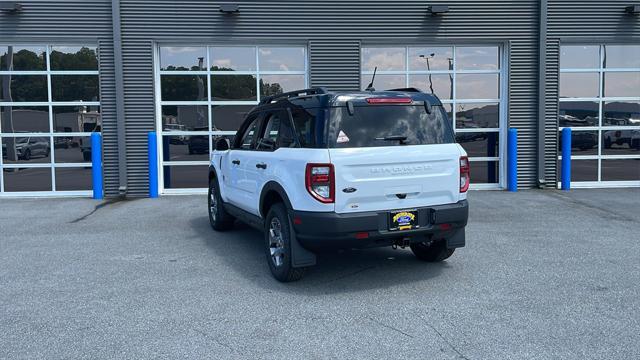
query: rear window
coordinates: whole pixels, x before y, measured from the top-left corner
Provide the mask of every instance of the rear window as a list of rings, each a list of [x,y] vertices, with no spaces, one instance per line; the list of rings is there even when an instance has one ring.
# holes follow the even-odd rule
[[[336,148],[368,147],[435,144],[454,143],[454,139],[447,115],[441,106],[432,106],[431,115],[427,113],[423,105],[371,105],[354,107],[354,114],[350,115],[346,107],[332,108],[331,111],[328,138],[329,147]]]

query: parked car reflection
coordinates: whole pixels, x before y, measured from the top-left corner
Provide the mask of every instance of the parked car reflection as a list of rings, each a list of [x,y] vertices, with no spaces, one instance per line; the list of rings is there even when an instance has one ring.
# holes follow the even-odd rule
[[[13,139],[9,138],[5,138],[2,144],[3,158],[11,160],[21,160],[28,161],[35,157],[48,157],[51,151],[49,141],[47,138],[41,137],[17,137]]]

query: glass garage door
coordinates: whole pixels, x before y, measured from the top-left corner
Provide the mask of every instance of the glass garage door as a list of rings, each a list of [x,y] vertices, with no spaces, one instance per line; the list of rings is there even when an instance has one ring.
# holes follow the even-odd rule
[[[414,87],[426,92],[435,94],[441,99],[450,118],[458,141],[467,151],[471,163],[472,185],[476,189],[500,187],[502,176],[501,165],[503,109],[501,57],[500,46],[426,46],[406,47],[384,46],[368,46],[361,49],[361,88],[366,89],[377,66],[377,71],[374,86],[377,90],[410,87]]]
[[[572,187],[628,186],[640,186],[640,45],[561,45],[560,73],[559,130],[568,127],[572,129]],[[559,156],[558,168],[563,157]]]
[[[0,44],[0,174],[0,196],[49,195],[91,195],[91,165],[90,132],[101,131],[99,91],[98,58],[96,46],[84,44],[59,45],[29,44]]]
[[[162,46],[158,47],[157,84],[157,104],[160,164],[160,187],[165,194],[206,191],[209,154],[216,139],[221,136],[233,136],[247,113],[259,102],[261,97],[307,87],[307,58],[305,46],[277,46]]]

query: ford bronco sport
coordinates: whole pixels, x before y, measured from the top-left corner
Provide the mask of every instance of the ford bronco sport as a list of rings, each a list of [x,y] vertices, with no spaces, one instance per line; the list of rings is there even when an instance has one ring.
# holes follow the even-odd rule
[[[409,247],[418,259],[431,262],[441,261],[451,256],[455,249],[465,245],[465,230],[468,214],[466,195],[470,180],[469,162],[462,147],[455,142],[450,122],[438,98],[411,88],[388,91],[368,91],[345,93],[331,93],[322,88],[313,88],[267,97],[247,115],[232,144],[224,137],[217,141],[210,161],[208,207],[211,226],[218,231],[230,229],[236,218],[264,231],[264,248],[272,275],[280,281],[293,281],[301,278],[308,267],[315,264],[315,252],[327,248],[359,248],[389,246]]]

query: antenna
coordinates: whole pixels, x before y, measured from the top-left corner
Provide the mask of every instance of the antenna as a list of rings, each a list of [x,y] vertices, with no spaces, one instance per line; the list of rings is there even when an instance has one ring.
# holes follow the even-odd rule
[[[374,71],[371,82],[369,84],[365,90],[368,91],[375,91],[375,88],[373,86],[377,70],[377,65],[374,69]]]

